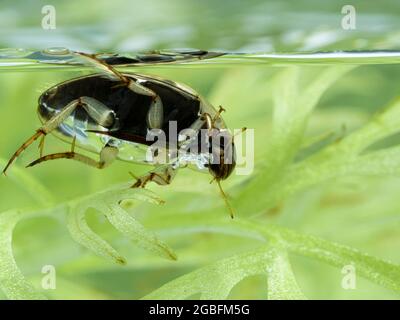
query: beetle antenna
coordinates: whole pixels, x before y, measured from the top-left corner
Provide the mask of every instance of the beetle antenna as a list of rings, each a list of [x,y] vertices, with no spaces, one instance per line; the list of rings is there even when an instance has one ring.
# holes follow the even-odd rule
[[[234,213],[233,209],[228,200],[227,196],[223,190],[221,185],[220,180],[216,179],[217,184],[219,188],[221,196],[223,199],[229,211],[230,215],[230,216],[233,220],[234,216]]]

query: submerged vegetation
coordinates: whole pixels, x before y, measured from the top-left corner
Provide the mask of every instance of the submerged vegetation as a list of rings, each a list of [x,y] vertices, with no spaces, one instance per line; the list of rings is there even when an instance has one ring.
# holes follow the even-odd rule
[[[42,2],[19,2],[4,0],[0,7],[0,48],[20,48],[32,52],[55,46],[87,52],[114,52],[122,54],[161,48],[196,48],[249,54],[247,61],[239,56],[221,57],[225,63],[205,63],[131,68],[135,72],[156,75],[189,85],[216,106],[222,105],[227,111],[222,115],[230,128],[251,128],[255,130],[255,169],[249,176],[233,175],[222,184],[235,211],[235,218],[231,219],[215,185],[209,184],[211,177],[188,169],[180,170],[172,184],[165,187],[149,184],[145,190],[128,188],[133,182],[128,173],[143,174],[150,168],[118,161],[104,170],[96,170],[68,160],[50,161],[32,168],[23,167],[39,155],[34,145],[21,155],[6,175],[0,178],[0,299],[250,299],[398,299],[400,291],[400,201],[400,113],[398,56],[366,61],[353,57],[350,64],[332,57],[326,66],[322,57],[300,65],[290,54],[328,51],[340,54],[341,50],[396,50],[400,39],[397,0],[379,2],[351,1],[357,10],[357,29],[345,31],[341,26],[341,1],[254,1],[251,5],[240,1],[221,2],[176,0],[146,3],[120,0],[106,1],[52,1],[57,11],[57,29],[44,31],[40,24]],[[21,65],[10,66],[5,58],[9,49],[1,49],[0,56],[0,131],[1,138],[0,167],[4,167],[10,155],[40,124],[36,114],[37,99],[44,90],[62,81],[91,72],[87,69],[61,69]],[[43,150],[47,153],[69,151],[71,146],[49,135]],[[43,286],[49,275],[48,269],[55,271],[54,286]],[[269,61],[263,53],[288,53]]]
[[[144,172],[145,168],[124,163],[117,164],[104,171],[96,171],[68,161],[55,161],[31,170],[15,166],[1,182],[3,207],[11,207],[15,199],[25,199],[0,215],[0,287],[7,298],[64,298],[70,296],[71,287],[80,298],[113,297],[165,299],[194,297],[224,299],[231,297],[281,299],[302,299],[320,297],[344,297],[347,290],[340,289],[342,278],[341,269],[352,264],[357,272],[357,286],[352,297],[370,296],[365,288],[375,287],[371,283],[398,293],[400,289],[400,266],[389,261],[399,259],[394,253],[398,236],[392,232],[396,222],[398,174],[400,169],[400,154],[396,135],[400,129],[400,101],[387,93],[388,105],[361,109],[351,105],[357,94],[346,90],[346,83],[363,81],[364,68],[372,78],[381,76],[386,67],[289,67],[270,70],[244,66],[225,70],[214,70],[214,83],[211,88],[204,82],[210,101],[227,106],[226,120],[233,128],[244,124],[255,129],[255,171],[249,176],[236,176],[225,183],[236,213],[235,219],[231,220],[213,185],[208,185],[209,176],[183,169],[170,187],[149,186],[152,191],[128,188],[131,183],[117,184],[132,170]],[[34,112],[26,104],[34,99],[35,93],[22,97],[16,94],[34,76],[24,75],[25,83],[17,80],[22,75],[10,75],[15,90],[2,92],[4,100],[27,110],[14,125],[19,128],[12,137],[4,127],[2,134],[9,139],[3,152],[3,158],[25,134],[35,128]],[[51,290],[40,289],[41,267],[47,264],[54,265],[57,271],[57,289]],[[66,144],[50,137],[45,150],[68,148]],[[190,70],[176,71],[176,78],[191,77]],[[37,151],[31,149],[18,163],[35,156]],[[118,282],[121,288],[111,282],[113,278],[129,280],[130,284]],[[2,113],[17,116],[14,108],[4,108]],[[337,268],[329,269],[310,261],[318,261]],[[364,85],[375,91],[373,81],[364,81]],[[390,293],[381,290],[382,297],[392,297]],[[242,82],[241,91],[233,85]]]

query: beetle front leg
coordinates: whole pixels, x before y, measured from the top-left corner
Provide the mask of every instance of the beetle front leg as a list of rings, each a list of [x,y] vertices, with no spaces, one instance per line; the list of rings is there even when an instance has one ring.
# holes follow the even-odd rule
[[[214,129],[216,126],[216,122],[221,119],[221,113],[227,111],[221,106],[219,106],[219,109],[214,116],[211,116],[211,114],[206,112],[202,114],[209,130],[212,129]]]
[[[132,185],[132,188],[144,188],[148,182],[152,181],[160,185],[167,185],[171,183],[173,178],[176,174],[177,169],[172,167],[172,165],[169,165],[165,166],[161,166],[157,168],[138,178],[136,182]]]

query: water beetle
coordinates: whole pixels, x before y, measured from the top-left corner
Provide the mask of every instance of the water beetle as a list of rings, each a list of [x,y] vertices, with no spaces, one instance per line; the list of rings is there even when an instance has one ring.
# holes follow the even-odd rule
[[[75,52],[77,56],[87,64],[96,68],[98,73],[72,79],[47,89],[39,98],[38,111],[42,125],[12,156],[3,171],[4,174],[13,161],[34,141],[41,138],[39,145],[40,157],[28,165],[28,167],[50,160],[66,158],[75,160],[100,169],[107,167],[116,159],[139,163],[153,164],[155,169],[138,178],[132,187],[144,187],[150,180],[162,185],[169,184],[179,168],[192,161],[200,169],[208,170],[216,181],[227,204],[226,197],[219,182],[229,177],[235,166],[234,142],[221,116],[222,108],[218,111],[209,103],[192,89],[182,84],[157,77],[134,73],[121,73],[105,61],[98,58],[94,55]],[[162,130],[167,138],[167,146],[170,142],[170,122],[176,122],[177,132],[186,129],[191,129],[197,134],[182,142],[177,138],[177,151],[191,144],[200,144],[201,138],[199,133],[202,129],[207,131],[209,153],[178,153],[164,164],[155,163],[146,156],[147,147],[153,143],[147,139],[149,130]],[[49,132],[71,144],[71,151],[43,155],[44,139]],[[99,154],[98,161],[75,151],[75,144],[82,148]],[[219,139],[217,144],[211,142],[211,138],[223,131],[226,139]],[[171,155],[167,147],[167,153]]]

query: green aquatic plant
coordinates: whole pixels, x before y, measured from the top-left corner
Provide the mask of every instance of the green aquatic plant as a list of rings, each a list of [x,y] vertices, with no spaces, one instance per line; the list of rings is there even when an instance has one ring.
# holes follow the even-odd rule
[[[162,279],[149,290],[140,293],[143,299],[184,299],[200,295],[200,299],[227,299],[244,280],[256,275],[265,276],[265,295],[257,296],[272,299],[300,299],[311,298],[301,285],[306,283],[291,256],[301,256],[330,265],[340,270],[347,265],[354,265],[358,275],[398,294],[400,290],[400,265],[365,253],[361,249],[332,240],[325,226],[336,223],[336,219],[343,219],[343,212],[350,212],[349,218],[375,221],[394,218],[398,206],[395,201],[387,201],[388,193],[378,194],[368,190],[365,212],[358,212],[359,202],[332,208],[319,206],[325,201],[346,182],[359,186],[377,178],[371,185],[390,184],[390,175],[400,174],[400,148],[395,143],[379,148],[379,143],[393,137],[400,129],[400,100],[396,99],[364,122],[364,117],[358,117],[351,131],[331,136],[327,127],[317,133],[308,131],[314,115],[320,117],[317,106],[324,94],[356,71],[353,66],[336,66],[312,69],[293,67],[271,71],[267,78],[264,71],[231,69],[221,78],[210,94],[210,100],[238,106],[246,103],[256,107],[247,113],[248,121],[255,127],[256,163],[255,171],[249,176],[234,177],[227,190],[236,212],[235,218],[231,221],[220,198],[195,183],[191,183],[191,192],[187,186],[189,172],[164,192],[128,188],[130,184],[119,184],[107,189],[62,202],[54,200],[52,194],[27,171],[16,167],[9,173],[9,177],[36,199],[35,207],[8,210],[0,214],[0,288],[9,299],[40,299],[48,297],[64,297],[45,292],[33,284],[37,280],[34,276],[29,280],[18,266],[14,255],[13,232],[19,222],[40,217],[49,217],[68,230],[73,240],[90,251],[89,255],[81,251],[73,254],[72,261],[60,261],[60,269],[65,281],[70,274],[99,270],[104,266],[115,272],[125,268],[133,273],[156,269],[177,270]],[[98,225],[99,215],[92,217],[87,213],[92,210],[106,217],[106,221],[120,233],[109,235],[109,225]],[[243,109],[232,110],[230,121],[236,123],[243,115]],[[362,231],[372,235],[382,226],[377,223]],[[83,297],[97,297],[98,293],[87,292],[82,284]],[[123,236],[132,241],[127,245],[114,240]],[[106,261],[92,259],[92,253],[116,265],[111,267]],[[132,242],[142,250],[131,255]],[[382,217],[375,216],[376,208],[380,208]],[[309,225],[302,230],[301,224],[310,220]],[[233,83],[243,83],[240,91]],[[128,257],[118,251],[115,247],[120,247]],[[165,204],[158,198],[165,195]],[[343,231],[343,243],[348,241]],[[320,220],[320,225],[313,227]]]
[[[157,204],[162,202],[146,190],[129,188],[129,184],[124,186],[106,190],[84,198],[75,200],[46,209],[42,209],[35,211],[14,210],[5,212],[1,215],[1,245],[2,257],[0,265],[0,273],[4,278],[0,286],[9,298],[16,299],[20,298],[31,299],[44,298],[41,294],[35,293],[32,287],[24,278],[17,266],[12,253],[12,230],[21,219],[31,218],[43,215],[64,220],[73,239],[96,254],[118,264],[126,264],[125,259],[109,244],[95,233],[86,223],[85,214],[89,208],[93,208],[104,214],[115,228],[142,248],[165,258],[176,260],[176,256],[173,251],[119,206],[121,202],[128,199],[136,201],[147,201]]]

